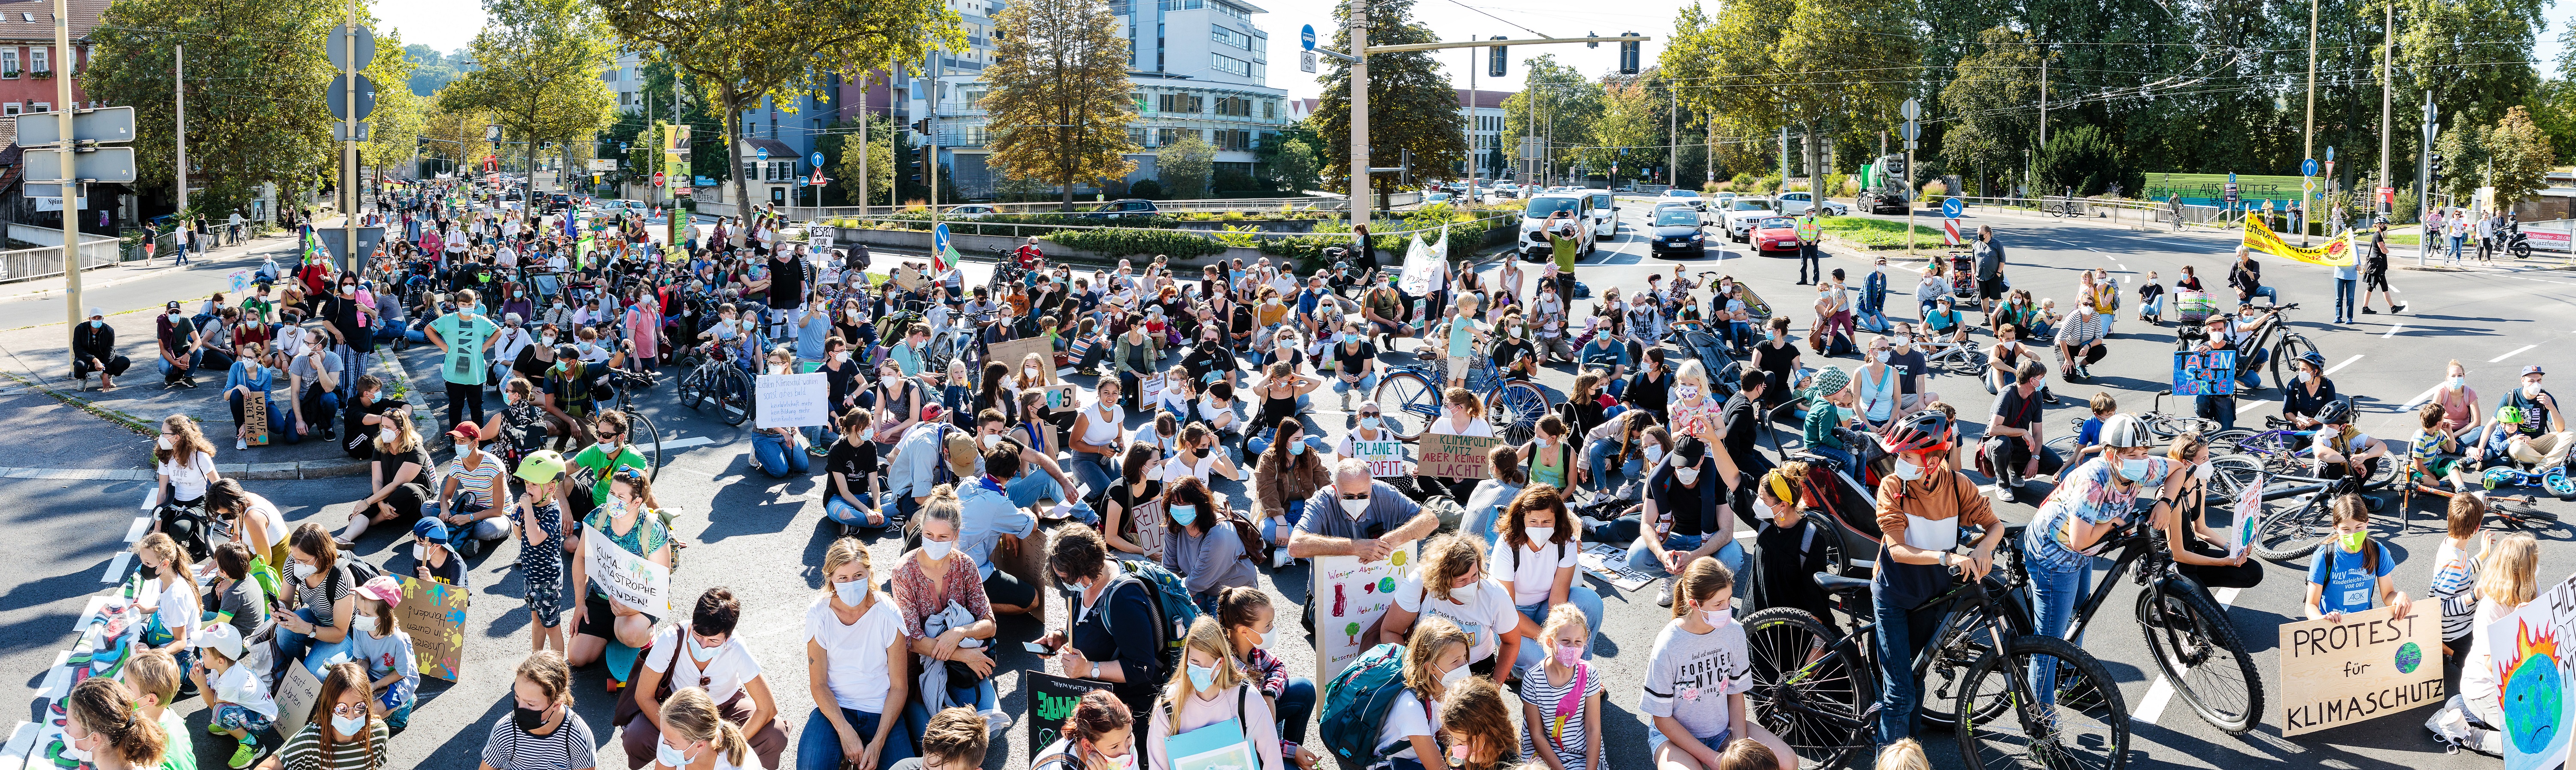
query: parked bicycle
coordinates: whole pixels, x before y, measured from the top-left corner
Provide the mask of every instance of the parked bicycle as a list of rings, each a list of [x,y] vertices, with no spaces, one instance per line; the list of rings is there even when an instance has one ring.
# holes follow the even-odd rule
[[[1471,391],[1484,393],[1483,402],[1486,419],[1493,427],[1497,436],[1512,444],[1526,443],[1534,436],[1538,420],[1553,407],[1547,393],[1529,378],[1516,372],[1505,372],[1492,365],[1489,357],[1479,355],[1462,386]],[[1382,407],[1387,428],[1403,440],[1412,441],[1441,415],[1440,395],[1447,385],[1445,369],[1423,364],[1390,365],[1371,397]]]
[[[661,438],[655,425],[634,403],[632,394],[651,389],[656,381],[647,374],[619,370],[611,373],[612,391],[615,395],[610,410],[624,412],[628,421],[628,444],[644,455],[649,462],[648,477],[658,480],[658,470],[662,463],[662,451]]]
[[[696,364],[683,375],[674,389],[681,402],[693,410],[699,410],[711,404],[716,407],[717,417],[729,426],[740,426],[752,413],[754,393],[749,374],[738,361],[740,354],[722,343],[704,346]]]

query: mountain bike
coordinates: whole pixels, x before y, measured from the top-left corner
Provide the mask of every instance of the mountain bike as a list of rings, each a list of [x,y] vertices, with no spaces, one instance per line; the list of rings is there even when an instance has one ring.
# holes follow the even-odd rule
[[[1920,683],[1925,722],[1948,722],[1956,732],[1964,765],[1970,768],[2024,764],[2087,770],[2116,770],[2126,765],[2129,715],[2116,684],[2098,659],[2062,639],[2031,635],[2014,620],[2012,600],[1992,574],[1986,580],[1964,581],[1924,606],[1951,605],[1928,644],[1915,652],[1910,674]],[[1875,747],[1879,662],[1874,659],[1876,623],[1868,621],[1842,636],[1802,609],[1775,606],[1745,618],[1754,687],[1746,694],[1751,716],[1780,737],[1803,761],[1828,770],[1866,761]],[[1871,581],[1819,573],[1815,581],[1846,604],[1867,605]],[[2034,664],[2056,665],[2058,692],[2045,704],[2026,675]],[[1947,709],[1929,706],[1947,696]]]
[[[656,381],[649,376],[641,373],[618,370],[610,374],[614,399],[607,409],[625,413],[628,423],[628,445],[645,455],[649,463],[647,476],[658,481],[658,470],[662,463],[662,451],[661,438],[655,425],[633,402],[632,393],[652,388]]]
[[[2108,548],[2117,550],[2111,569],[2097,579],[2092,592],[2078,606],[2067,638],[2079,641],[2125,572],[2140,586],[2134,614],[2156,664],[2181,699],[2204,721],[2230,735],[2243,735],[2258,722],[2263,712],[2263,687],[2258,667],[2221,607],[2196,580],[2178,570],[2161,530],[2131,525],[2104,536]],[[2013,588],[2027,580],[2027,571],[2016,570]]]
[[[752,412],[754,393],[749,375],[735,359],[740,355],[721,343],[706,346],[696,365],[680,377],[675,389],[680,401],[694,411],[712,403],[717,409],[717,417],[730,426],[740,426]]]
[[[2318,431],[2297,429],[2289,421],[2277,416],[2265,416],[2266,429],[2260,431],[2241,428],[2210,433],[2210,448],[2213,455],[2236,454],[2257,461],[2266,472],[2285,477],[2309,477],[2315,474],[2313,449],[2301,440],[2313,437]],[[2391,485],[2398,478],[2402,447],[2391,446],[2386,461],[2364,481],[2363,491],[2377,491]]]
[[[1534,436],[1538,420],[1553,407],[1546,392],[1525,376],[1493,367],[1489,356],[1478,356],[1462,386],[1473,392],[1482,392],[1485,417],[1497,435],[1512,444],[1526,443]],[[1441,396],[1448,382],[1445,369],[1423,364],[1390,365],[1370,397],[1381,406],[1386,428],[1407,442],[1415,439],[1442,415]]]

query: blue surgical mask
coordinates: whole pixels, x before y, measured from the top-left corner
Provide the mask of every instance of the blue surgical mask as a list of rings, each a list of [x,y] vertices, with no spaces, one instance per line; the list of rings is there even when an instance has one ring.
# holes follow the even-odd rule
[[[657,742],[656,747],[656,758],[659,764],[674,768],[685,768],[692,759],[685,753],[666,744]]]
[[[1292,456],[1302,455],[1306,448],[1302,440],[1293,441],[1288,444],[1287,449],[1288,454]]]
[[[2145,478],[2149,471],[2150,460],[2143,458],[2121,460],[2119,470],[2121,476],[2131,482],[2136,482]]]
[[[1183,526],[1191,526],[1195,520],[1197,514],[1196,505],[1172,505],[1169,510],[1174,521]]]
[[[1187,675],[1194,689],[1203,691],[1213,689],[1215,668],[1200,666],[1193,664],[1185,664]],[[1462,665],[1461,670],[1465,669]]]
[[[367,726],[368,718],[365,714],[351,717],[343,717],[335,715],[331,718],[332,727],[339,734],[352,736],[361,735]]]
[[[1375,430],[1381,427],[1381,418],[1374,416],[1367,416],[1360,419],[1360,426],[1366,429]]]

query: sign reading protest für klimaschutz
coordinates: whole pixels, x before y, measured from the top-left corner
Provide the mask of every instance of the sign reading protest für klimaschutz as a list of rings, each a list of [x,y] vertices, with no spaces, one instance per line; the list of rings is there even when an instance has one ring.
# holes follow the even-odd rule
[[[2280,723],[2284,737],[2355,723],[2443,701],[2444,693],[2439,611],[2418,605],[2413,613],[2398,619],[2393,607],[2344,614],[2337,623],[2319,619],[2280,625],[2282,708]]]

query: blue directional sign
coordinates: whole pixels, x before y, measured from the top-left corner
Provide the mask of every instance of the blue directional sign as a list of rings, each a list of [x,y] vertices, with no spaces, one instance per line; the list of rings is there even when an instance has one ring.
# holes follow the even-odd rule
[[[2303,161],[2301,172],[2301,176],[2316,176],[2318,171],[2318,164],[2315,158],[2311,158]]]
[[[1946,218],[1959,218],[1963,212],[1963,205],[1961,199],[1953,197],[1943,200],[1941,207],[1943,214]]]
[[[2333,162],[2335,154],[2332,146],[2326,147],[2325,160],[2328,162]]]
[[[1304,25],[1301,32],[1301,42],[1303,50],[1310,51],[1316,49],[1316,36],[1315,31],[1312,25]]]
[[[824,164],[825,160],[823,154],[818,151],[812,154],[809,159],[811,165],[820,166]]]
[[[2227,183],[2233,184],[2237,182],[2237,177],[2236,173],[2231,171],[2227,175]]]
[[[756,159],[764,161],[768,158],[769,154],[765,148],[755,148]]]

